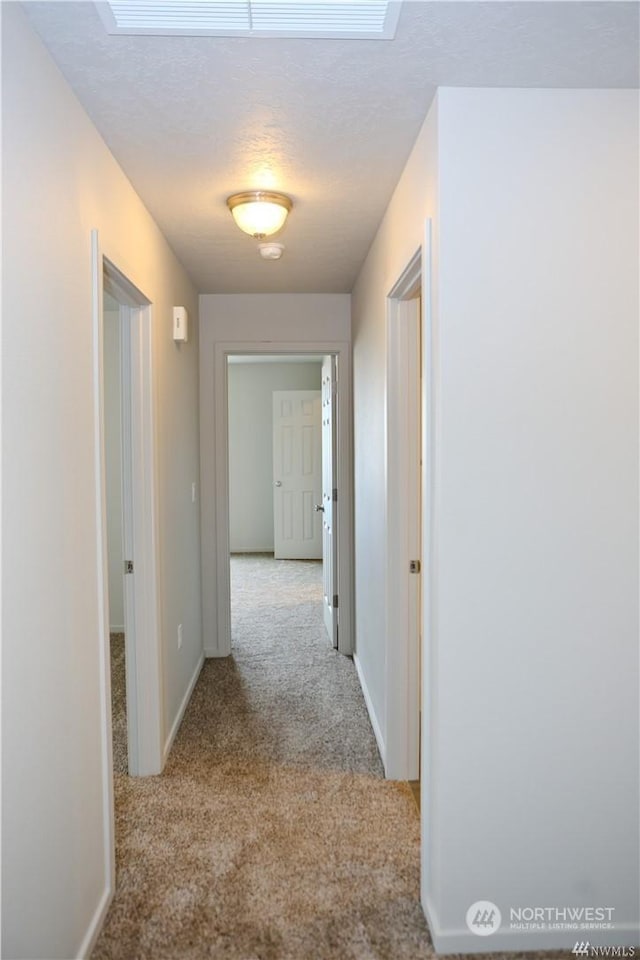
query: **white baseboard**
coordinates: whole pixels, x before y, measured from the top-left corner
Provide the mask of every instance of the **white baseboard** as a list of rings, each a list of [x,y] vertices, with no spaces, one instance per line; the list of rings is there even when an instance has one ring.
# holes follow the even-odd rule
[[[221,653],[217,647],[204,647],[204,658],[223,658],[229,656],[229,652]]]
[[[360,662],[358,656],[354,652],[353,657],[354,663],[371,723],[376,739],[379,751],[383,764],[386,770],[386,751],[384,739],[382,735],[381,728],[376,715]]]
[[[503,916],[503,927],[493,935],[478,937],[466,929],[443,929],[438,922],[432,903],[428,897],[422,896],[422,904],[436,954],[440,955],[459,954],[478,954],[512,952],[534,952],[566,950],[570,951],[577,941],[589,941],[592,946],[628,947],[640,945],[638,938],[638,928],[628,924],[615,924],[612,930],[537,930],[533,931],[511,930],[508,925],[508,917]]]
[[[164,746],[163,757],[163,766],[165,764],[184,715],[185,711],[190,699],[204,663],[205,656],[204,652],[200,654],[196,667],[180,705]]]
[[[109,632],[110,634],[115,633],[125,633],[125,626],[123,625],[110,625],[109,628]]]
[[[107,913],[113,898],[113,891],[109,885],[104,891],[81,944],[76,956],[78,960],[87,960],[90,956],[100,933]]]

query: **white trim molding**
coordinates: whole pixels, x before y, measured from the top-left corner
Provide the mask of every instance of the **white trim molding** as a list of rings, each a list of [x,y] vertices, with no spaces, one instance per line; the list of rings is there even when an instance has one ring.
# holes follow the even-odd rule
[[[90,957],[92,953],[99,936],[114,895],[115,889],[115,880],[113,886],[109,886],[104,890],[97,907],[93,915],[81,944],[75,955],[76,960],[85,960]]]
[[[166,739],[163,752],[163,767],[167,760],[172,746],[184,716],[187,707],[205,661],[204,651],[199,657],[195,669],[179,707],[170,731]]]
[[[100,615],[98,621],[98,641],[100,653],[100,702],[102,722],[101,731],[103,831],[103,850],[105,866],[104,889],[96,911],[80,949],[79,957],[88,956],[92,947],[115,889],[115,827],[111,698],[111,667],[109,629],[108,624],[109,616],[105,465],[103,347],[103,262],[97,229],[91,232],[92,292],[93,375],[94,395],[94,455],[96,486],[97,598]]]
[[[353,660],[365,703],[376,740],[381,759],[385,770],[387,765],[386,760],[386,744],[382,732],[382,728],[375,711],[372,699],[368,689],[360,661],[356,653],[354,653]]]
[[[205,424],[201,438],[202,571],[203,582],[213,586],[213,590],[203,592],[203,631],[205,639],[204,649],[206,657],[223,657],[231,654],[230,578],[229,567],[229,495],[228,486],[229,464],[228,425],[228,356],[233,355],[317,355],[318,359],[329,354],[337,356],[338,526],[338,572],[339,618],[338,648],[341,653],[351,655],[354,649],[353,489],[352,442],[352,372],[351,343],[343,341],[305,342],[277,341],[215,341],[213,345],[213,397],[206,395],[201,377],[201,401],[204,410],[212,402],[214,410],[212,435],[207,433]]]

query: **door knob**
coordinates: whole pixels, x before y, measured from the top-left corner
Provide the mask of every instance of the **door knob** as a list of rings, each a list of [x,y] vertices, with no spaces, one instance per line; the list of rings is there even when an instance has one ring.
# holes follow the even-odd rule
[[[324,512],[324,506],[319,504],[316,504],[314,509],[315,509],[316,512]]]
[[[282,486],[282,482],[279,480],[278,480],[274,482],[274,484],[276,487],[280,487]]]

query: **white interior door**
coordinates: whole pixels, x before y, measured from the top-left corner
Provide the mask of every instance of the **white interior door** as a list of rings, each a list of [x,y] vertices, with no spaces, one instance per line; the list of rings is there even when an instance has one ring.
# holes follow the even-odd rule
[[[322,455],[321,392],[316,390],[306,391],[273,391],[274,553],[276,559],[322,559],[322,526],[315,508],[320,502],[322,490]]]
[[[136,644],[136,582],[133,570],[133,559],[135,555],[134,533],[132,425],[132,364],[131,349],[132,327],[132,311],[129,306],[120,305],[121,380],[122,498],[122,525],[124,602],[125,664],[128,764],[130,774],[135,775],[139,769],[138,723]]]
[[[422,668],[422,494],[421,486],[422,468],[422,419],[421,318],[422,312],[420,295],[407,303],[408,348],[408,396],[407,425],[408,436],[407,489],[407,505],[410,511],[410,519],[408,525],[408,558],[410,563],[408,617],[408,692],[407,697],[408,719],[407,735],[408,779],[420,781],[420,737],[422,702],[421,672]]]
[[[322,374],[322,493],[323,565],[323,598],[324,619],[328,634],[333,647],[338,647],[337,551],[336,523],[337,519],[336,424],[336,359],[332,356],[327,356],[323,359]]]

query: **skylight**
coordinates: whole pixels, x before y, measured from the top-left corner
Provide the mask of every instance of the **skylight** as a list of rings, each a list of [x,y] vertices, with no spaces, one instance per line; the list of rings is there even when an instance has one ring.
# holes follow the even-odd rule
[[[111,0],[95,4],[109,34],[172,36],[245,36],[250,37],[394,39],[401,3],[387,0],[354,0],[350,2],[308,2],[302,0],[183,0]]]

